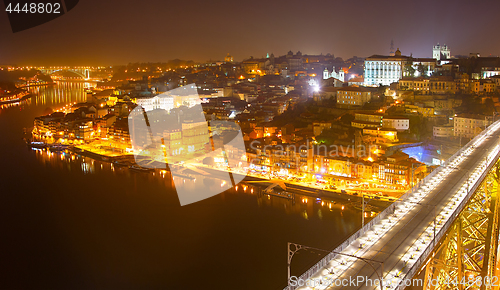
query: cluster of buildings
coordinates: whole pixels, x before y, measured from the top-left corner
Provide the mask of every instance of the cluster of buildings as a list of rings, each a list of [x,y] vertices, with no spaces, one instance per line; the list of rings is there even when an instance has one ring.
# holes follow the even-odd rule
[[[113,105],[88,103],[84,103],[74,104],[72,108],[66,111],[58,111],[44,116],[36,117],[34,121],[34,127],[32,133],[34,139],[41,140],[51,143],[57,142],[65,144],[88,144],[97,140],[105,142],[109,148],[113,148],[120,152],[124,152],[129,147],[130,141],[130,136],[128,128],[127,117],[130,111],[137,105],[130,101],[120,101]]]
[[[451,57],[450,50],[446,45],[442,46],[438,45],[433,47],[433,58],[416,58],[403,55],[399,49],[393,54],[387,55],[374,55],[366,58],[364,68],[364,86],[390,86],[396,84],[399,90],[413,91],[418,94],[454,94],[458,93],[471,94],[490,94],[498,92],[500,81],[500,59],[496,57],[480,57],[476,52],[467,57]]]
[[[174,125],[160,133],[164,149],[175,155],[205,150],[208,133],[217,128],[210,128],[212,120],[232,121],[240,127],[246,144],[247,158],[254,169],[283,174],[332,176],[363,179],[390,184],[405,186],[417,181],[428,171],[422,159],[405,153],[403,149],[421,141],[424,127],[430,124],[430,137],[435,139],[472,138],[492,122],[492,116],[456,112],[464,100],[459,94],[472,94],[481,97],[483,102],[491,98],[495,106],[500,103],[495,96],[498,92],[500,76],[500,58],[483,58],[475,54],[468,57],[453,58],[448,46],[435,45],[432,58],[418,58],[403,55],[401,51],[392,49],[388,56],[376,55],[366,58],[354,57],[345,61],[330,54],[311,55],[289,52],[281,57],[270,54],[261,58],[249,58],[237,63],[229,53],[224,60],[162,69],[159,64],[151,69],[149,64],[135,64],[116,70],[112,81],[102,83],[88,93],[88,102],[74,105],[70,113],[59,112],[36,118],[33,135],[38,138],[63,141],[72,144],[84,143],[125,153],[136,150],[131,142],[128,115],[139,105],[148,116],[168,112],[163,118]],[[187,109],[202,106],[206,122],[195,122],[185,115]]]
[[[377,146],[356,145],[358,146],[340,145],[331,147],[317,146],[309,146],[305,141],[292,144],[270,145],[250,144],[250,148],[247,152],[248,161],[254,169],[264,172],[271,172],[281,177],[297,176],[303,178],[309,176],[313,176],[318,179],[341,178],[345,180],[360,180],[375,183],[390,184],[403,189],[421,180],[427,173],[427,166],[406,154],[400,151],[382,157]]]

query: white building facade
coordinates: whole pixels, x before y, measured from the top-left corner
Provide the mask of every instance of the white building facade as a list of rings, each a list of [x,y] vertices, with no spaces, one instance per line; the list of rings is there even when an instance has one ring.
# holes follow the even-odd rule
[[[433,46],[433,58],[439,61],[440,60],[450,59],[451,56],[451,52],[449,48],[445,44],[442,46],[441,47],[439,43],[435,46]]]
[[[454,136],[454,126],[452,125],[446,125],[444,126],[434,126],[433,129],[433,136],[439,138],[449,138]]]
[[[404,131],[409,129],[409,120],[408,118],[400,117],[384,117],[382,121],[382,127],[385,128],[390,128],[395,129],[398,131]]]
[[[137,104],[142,107],[143,107],[145,111],[151,111],[157,109],[163,109],[167,111],[169,111],[174,108],[174,97],[172,96],[166,96],[158,95],[153,97],[147,98],[137,98]]]
[[[454,117],[454,135],[463,137],[468,138],[472,138],[479,134],[484,129],[491,124],[491,120],[488,117],[479,115],[460,115]]]
[[[343,82],[345,82],[345,74],[343,69],[341,67],[340,69],[337,73],[334,65],[331,73],[326,67],[325,70],[323,72],[323,79],[335,78]]]
[[[402,55],[398,48],[394,56],[390,56],[374,55],[365,59],[364,76],[365,85],[370,86],[379,86],[380,84],[388,86],[392,83],[398,82],[403,76],[403,68],[407,61],[408,57]]]

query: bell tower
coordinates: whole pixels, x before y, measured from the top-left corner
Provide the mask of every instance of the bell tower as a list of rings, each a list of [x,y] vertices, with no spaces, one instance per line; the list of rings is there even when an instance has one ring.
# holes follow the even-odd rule
[[[325,68],[323,72],[323,79],[328,79],[330,76],[330,74],[327,68]]]

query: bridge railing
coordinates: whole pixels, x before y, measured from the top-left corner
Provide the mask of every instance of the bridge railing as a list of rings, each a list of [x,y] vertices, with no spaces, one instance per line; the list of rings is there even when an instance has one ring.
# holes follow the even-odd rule
[[[396,202],[394,202],[376,216],[348,238],[341,244],[301,275],[298,279],[300,281],[306,281],[311,278],[335,258],[339,255],[335,253],[341,252],[349,246],[354,241],[362,236],[369,231],[370,231],[374,224],[379,222],[395,211]],[[470,147],[475,142],[490,132],[490,128],[495,124],[499,124],[500,120],[494,123],[484,130],[474,138],[468,142],[465,146],[461,148],[453,155],[441,166],[437,168],[399,198],[398,200],[405,200],[412,194],[419,190],[421,186],[427,183],[447,166],[449,166],[452,161]],[[295,286],[289,285],[284,288],[284,290],[294,290],[303,286]],[[420,259],[423,257],[427,257],[433,251],[427,248],[424,252]],[[439,238],[436,235],[436,240],[439,240],[446,232],[440,231]],[[449,219],[446,223],[448,227],[452,224],[448,224],[448,222],[453,219]],[[460,204],[459,208],[463,208],[464,205]],[[464,201],[469,199],[469,195]],[[456,218],[455,213],[452,217]],[[498,160],[498,156],[494,160]],[[417,271],[412,269],[409,271]]]
[[[440,241],[447,232],[458,216],[466,206],[469,200],[483,181],[484,179],[496,163],[496,162],[500,157],[500,150],[493,159],[489,160],[490,162],[477,180],[479,180],[468,191],[466,196],[458,206],[452,214],[436,234],[435,241]],[[421,266],[425,263],[427,259],[434,249],[433,244],[429,244],[426,248],[422,254],[413,265],[406,274],[404,279],[412,279],[415,275]],[[402,285],[396,289],[404,290],[407,287]],[[467,175],[467,179],[471,178]]]

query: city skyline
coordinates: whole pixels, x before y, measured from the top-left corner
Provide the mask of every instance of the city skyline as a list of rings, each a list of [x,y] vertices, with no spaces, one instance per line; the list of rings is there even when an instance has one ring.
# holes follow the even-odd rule
[[[497,290],[500,267],[500,40],[495,38],[500,1],[426,0],[235,1],[231,0],[200,1],[72,0],[29,2],[4,0],[5,11],[0,18],[0,176],[1,248],[7,249],[0,260],[0,288],[10,289],[124,289],[281,289],[285,290],[380,289],[474,289]]]
[[[197,3],[189,7],[189,11],[179,3],[155,2],[148,6],[132,1],[124,1],[122,5],[89,1],[83,2],[66,15],[37,27],[16,33],[12,33],[5,13],[0,19],[0,36],[4,40],[0,50],[0,64],[35,65],[112,65],[134,62],[163,62],[173,59],[181,59],[202,62],[209,60],[222,60],[228,52],[238,61],[251,57],[264,57],[268,54],[283,55],[290,51],[311,54],[330,53],[345,59],[355,56],[367,57],[373,54],[389,54],[391,39],[403,54],[418,57],[431,57],[432,46],[438,43],[451,46],[453,55],[466,55],[479,52],[482,56],[499,55],[500,40],[493,39],[495,19],[494,11],[498,10],[500,3],[492,1],[473,3],[462,1],[419,1],[416,5],[409,1],[401,1],[396,6],[390,1],[374,1],[324,3],[318,2],[305,4],[286,2],[266,3],[260,0],[250,7],[240,9],[234,1],[225,0],[214,3]]]

